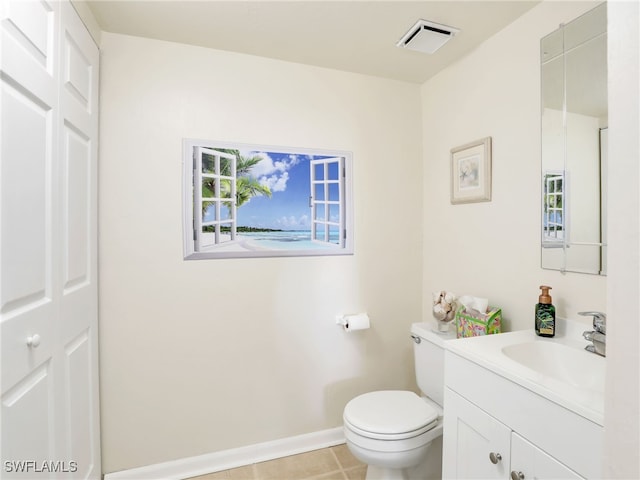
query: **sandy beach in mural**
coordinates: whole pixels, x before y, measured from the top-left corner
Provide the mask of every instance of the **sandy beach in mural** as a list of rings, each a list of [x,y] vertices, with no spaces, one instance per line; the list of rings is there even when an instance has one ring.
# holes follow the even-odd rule
[[[316,242],[311,241],[311,235],[310,231],[271,231],[267,232],[238,233],[232,242],[230,234],[220,234],[220,244],[214,246],[214,233],[207,233],[203,235],[204,245],[211,245],[210,251],[223,252],[271,251],[288,250],[309,250],[339,248],[337,244]]]
[[[204,240],[205,245],[211,245],[210,250],[220,252],[235,252],[258,251],[270,250],[269,248],[259,245],[258,243],[247,237],[243,237],[240,235],[236,235],[236,238],[233,242],[230,235],[226,234],[220,235],[221,242],[217,245],[214,245],[213,238],[214,234],[204,234],[205,242]]]

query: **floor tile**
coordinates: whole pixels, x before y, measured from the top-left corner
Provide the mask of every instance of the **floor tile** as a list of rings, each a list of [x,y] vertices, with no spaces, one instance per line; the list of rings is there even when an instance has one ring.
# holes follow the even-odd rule
[[[303,479],[306,480],[348,480],[347,476],[346,475],[343,470],[337,470],[337,471],[324,474],[317,476],[311,477],[307,479]]]
[[[363,464],[360,466],[349,469],[343,470],[348,480],[365,480],[366,476],[367,468],[367,464]]]
[[[260,480],[301,480],[306,479],[324,474],[329,474],[336,471],[340,471],[340,467],[334,456],[329,449],[322,449],[261,463],[255,464],[257,477]]]
[[[187,480],[255,480],[256,478],[253,465],[249,465],[228,470],[217,472],[195,477]]]
[[[346,469],[353,467],[364,465],[364,464],[354,457],[352,453],[349,450],[346,444],[335,446],[331,448],[331,449],[336,456],[341,467],[341,468]]]

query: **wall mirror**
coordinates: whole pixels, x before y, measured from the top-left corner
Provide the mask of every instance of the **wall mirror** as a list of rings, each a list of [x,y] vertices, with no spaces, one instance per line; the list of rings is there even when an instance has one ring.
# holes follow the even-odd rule
[[[541,266],[546,269],[602,275],[606,275],[607,145],[608,119],[607,90],[607,32],[606,3],[600,5],[541,39],[541,147],[542,183]]]

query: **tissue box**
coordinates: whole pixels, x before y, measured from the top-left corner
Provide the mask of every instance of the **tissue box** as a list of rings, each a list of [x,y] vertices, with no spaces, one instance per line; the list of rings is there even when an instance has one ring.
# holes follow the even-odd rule
[[[479,314],[475,310],[473,313],[467,312],[464,306],[460,306],[455,315],[457,338],[495,334],[501,332],[501,319],[502,313],[500,308],[489,306],[486,314]]]

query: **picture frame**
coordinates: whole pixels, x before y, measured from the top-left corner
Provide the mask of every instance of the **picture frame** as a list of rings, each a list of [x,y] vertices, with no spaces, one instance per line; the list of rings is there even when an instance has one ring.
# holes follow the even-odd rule
[[[352,176],[352,152],[314,148],[286,147],[189,138],[183,138],[183,259],[188,260],[231,258],[283,257],[352,255],[354,251],[353,201]]]
[[[459,204],[491,201],[492,167],[492,137],[486,137],[451,149],[451,204]]]

